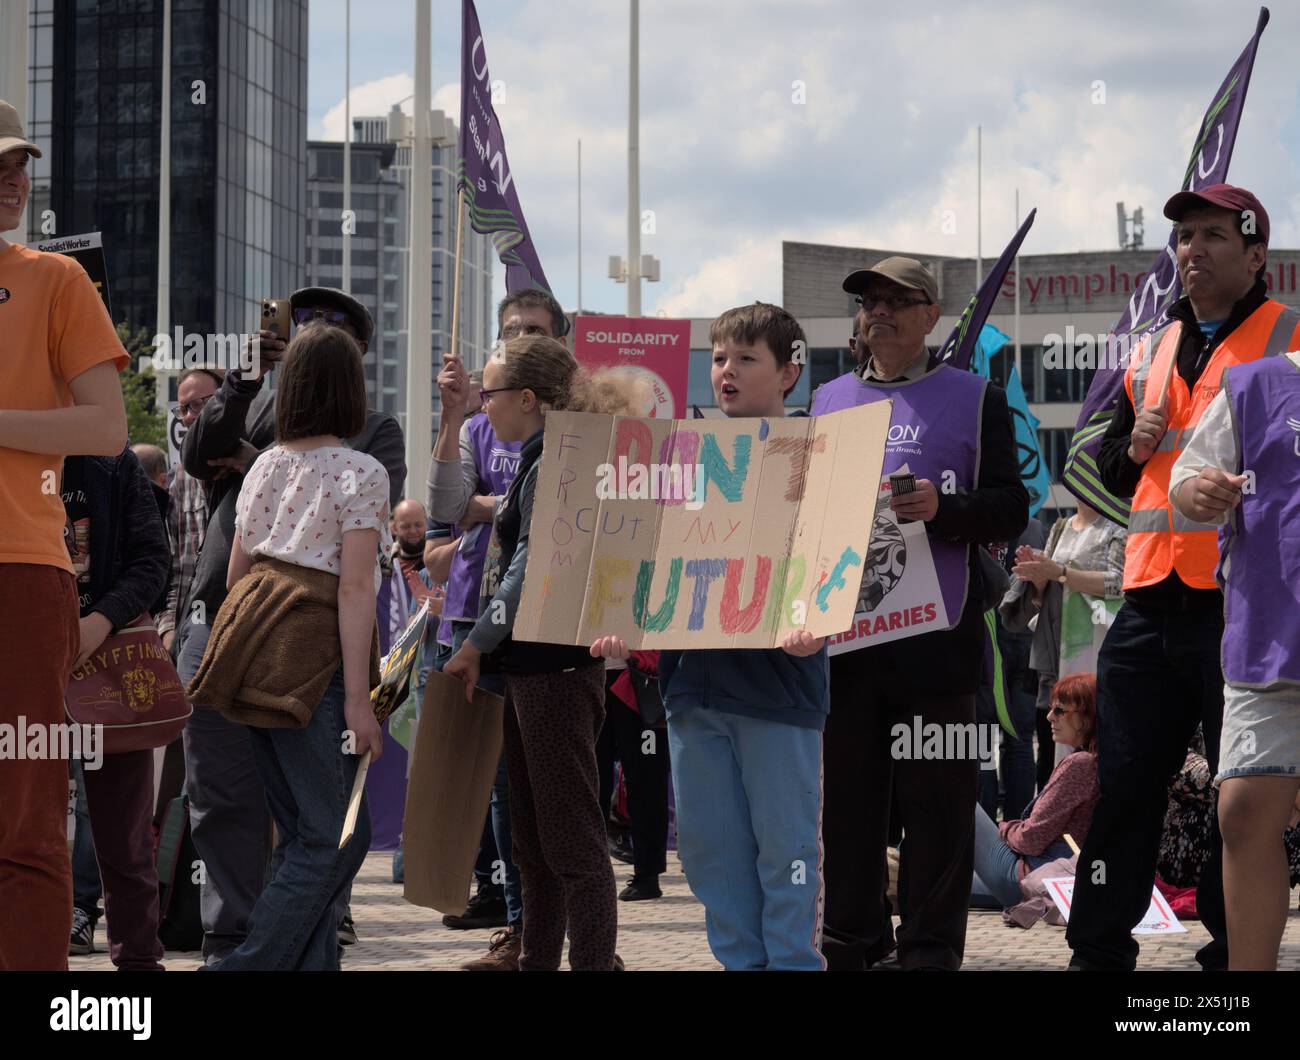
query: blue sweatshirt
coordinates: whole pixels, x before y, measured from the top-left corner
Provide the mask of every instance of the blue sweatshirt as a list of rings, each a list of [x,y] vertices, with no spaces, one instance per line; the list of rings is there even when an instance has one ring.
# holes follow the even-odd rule
[[[827,648],[823,647],[817,654],[799,658],[779,649],[713,649],[661,652],[658,666],[659,684],[668,715],[688,709],[708,709],[807,728],[823,730],[829,709],[829,673]]]
[[[795,657],[781,649],[709,649],[693,651],[662,651],[658,666],[659,684],[667,713],[688,709],[710,709],[823,731],[829,709],[829,673],[826,647],[809,657]],[[789,415],[807,416],[802,410]]]

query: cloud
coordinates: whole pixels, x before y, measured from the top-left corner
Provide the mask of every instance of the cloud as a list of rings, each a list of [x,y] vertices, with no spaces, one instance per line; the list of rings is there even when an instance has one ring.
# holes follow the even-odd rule
[[[781,264],[781,244],[765,238],[748,237],[737,250],[702,261],[688,274],[679,276],[668,289],[654,299],[656,311],[662,310],[668,317],[703,317],[716,315],[723,309],[755,300],[778,301],[780,296]],[[646,285],[644,298],[648,301],[653,285]]]
[[[406,73],[399,73],[353,86],[349,92],[352,117],[387,115],[395,103],[413,94],[414,84],[412,77]],[[325,112],[319,123],[313,123],[311,136],[316,139],[339,141],[344,140],[345,122],[345,104],[341,94],[338,101]],[[402,104],[403,112],[412,114],[410,99]]]
[[[1014,194],[1019,187],[1021,212],[1040,208],[1026,253],[1065,252],[1116,247],[1115,201],[1145,208],[1149,247],[1163,242],[1162,203],[1179,185],[1196,128],[1220,81],[1253,30],[1253,10],[1225,12],[1218,0],[1183,0],[1176,20],[1160,5],[1147,8],[1127,0],[1091,0],[1085,17],[1025,0],[994,0],[964,8],[876,10],[851,0],[808,0],[796,6],[774,0],[657,0],[641,12],[641,208],[655,210],[655,233],[642,237],[642,251],[661,259],[663,282],[644,286],[644,311],[707,315],[754,298],[781,298],[781,239],[968,255],[976,251],[976,124],[983,125],[983,253],[995,258],[1015,229]],[[543,264],[560,300],[571,307],[576,299],[576,143],[583,142],[583,296],[587,308],[621,312],[627,289],[606,278],[606,258],[626,253],[627,7],[566,0],[523,0],[508,12],[484,4],[480,13],[492,75],[505,83],[506,99],[498,108],[515,183]],[[1300,28],[1279,12],[1263,37],[1230,178],[1253,188],[1269,208],[1277,246],[1300,245],[1300,77],[1288,57],[1300,50]],[[354,112],[381,113],[411,90],[410,81],[384,78],[353,91]],[[439,106],[457,115],[455,81],[438,89]],[[943,231],[944,210],[954,211],[956,232]],[[459,30],[450,18],[437,27],[444,37]],[[363,106],[361,93],[391,82]]]

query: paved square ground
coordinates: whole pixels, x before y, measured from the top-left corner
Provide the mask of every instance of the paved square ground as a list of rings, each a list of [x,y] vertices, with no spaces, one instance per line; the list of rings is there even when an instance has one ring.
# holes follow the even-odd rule
[[[453,931],[442,926],[440,913],[405,902],[400,885],[391,884],[391,854],[372,852],[354,886],[352,908],[360,943],[345,950],[344,971],[450,969],[485,952],[491,931]],[[619,903],[619,951],[629,970],[718,970],[705,938],[703,909],[690,892],[674,854],[669,854],[669,873],[660,879],[664,897],[656,901]],[[964,970],[1062,970],[1070,957],[1063,929],[1041,923],[1029,931],[1004,926],[1000,913],[971,910]],[[1194,953],[1209,937],[1199,922],[1188,922],[1188,934],[1142,940],[1139,969],[1195,970]],[[1285,969],[1300,970],[1300,917],[1293,894],[1280,965]],[[74,971],[111,970],[103,919],[96,930],[97,954],[68,959]],[[192,970],[199,963],[197,953],[168,953],[165,963],[170,970]],[[631,867],[614,862],[620,891]]]

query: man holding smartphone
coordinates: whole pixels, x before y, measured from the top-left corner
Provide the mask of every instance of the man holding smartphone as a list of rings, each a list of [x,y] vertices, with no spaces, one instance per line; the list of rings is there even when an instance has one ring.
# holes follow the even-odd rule
[[[1020,479],[1011,420],[1004,392],[984,379],[934,361],[925,342],[940,317],[937,279],[915,259],[893,256],[845,278],[843,290],[858,297],[860,367],[820,387],[811,405],[814,416],[881,399],[894,402],[884,468],[891,481],[890,507],[900,522],[923,521],[950,627],[831,655],[831,709],[824,735],[824,826],[826,897],[823,951],[829,970],[861,970],[884,959],[896,946],[890,910],[886,901],[886,848],[893,806],[908,836],[900,859],[898,961],[900,968],[956,970],[962,963],[971,880],[979,765],[976,758],[894,759],[894,725],[974,725],[985,643],[983,584],[976,551],[983,542],[1014,540],[1026,526],[1029,497]]]
[[[206,869],[201,894],[205,963],[217,961],[238,947],[247,933],[249,916],[262,889],[270,842],[270,822],[247,728],[227,721],[214,711],[196,710],[185,728],[186,785],[194,841]],[[283,358],[286,342],[263,329],[251,341],[252,371],[231,370],[187,433],[181,451],[185,471],[208,484],[209,521],[190,592],[179,619],[177,667],[182,682],[188,684],[199,667],[215,616],[226,596],[226,574],[234,533],[235,507],[244,476],[253,459],[275,441],[275,394],[263,385],[267,374]],[[371,315],[361,303],[340,290],[313,286],[295,292],[289,302],[295,327],[322,325],[342,328],[357,341],[364,355],[374,328]],[[380,460],[389,474],[390,505],[402,499],[406,475],[404,437],[395,417],[369,408],[364,430],[347,444]]]

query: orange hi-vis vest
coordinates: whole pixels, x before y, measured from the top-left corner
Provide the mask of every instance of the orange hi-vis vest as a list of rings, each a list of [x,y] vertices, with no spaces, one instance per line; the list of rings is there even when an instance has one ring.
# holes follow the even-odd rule
[[[1165,435],[1144,467],[1131,503],[1123,585],[1125,591],[1161,583],[1173,571],[1190,588],[1216,589],[1215,570],[1219,556],[1218,526],[1192,521],[1171,506],[1168,496],[1173,466],[1212,400],[1219,393],[1222,375],[1229,367],[1300,348],[1300,313],[1276,301],[1267,300],[1220,342],[1190,393],[1175,364],[1184,325],[1177,320],[1140,340],[1125,374],[1125,387],[1136,414],[1160,404],[1165,380],[1169,378]]]

